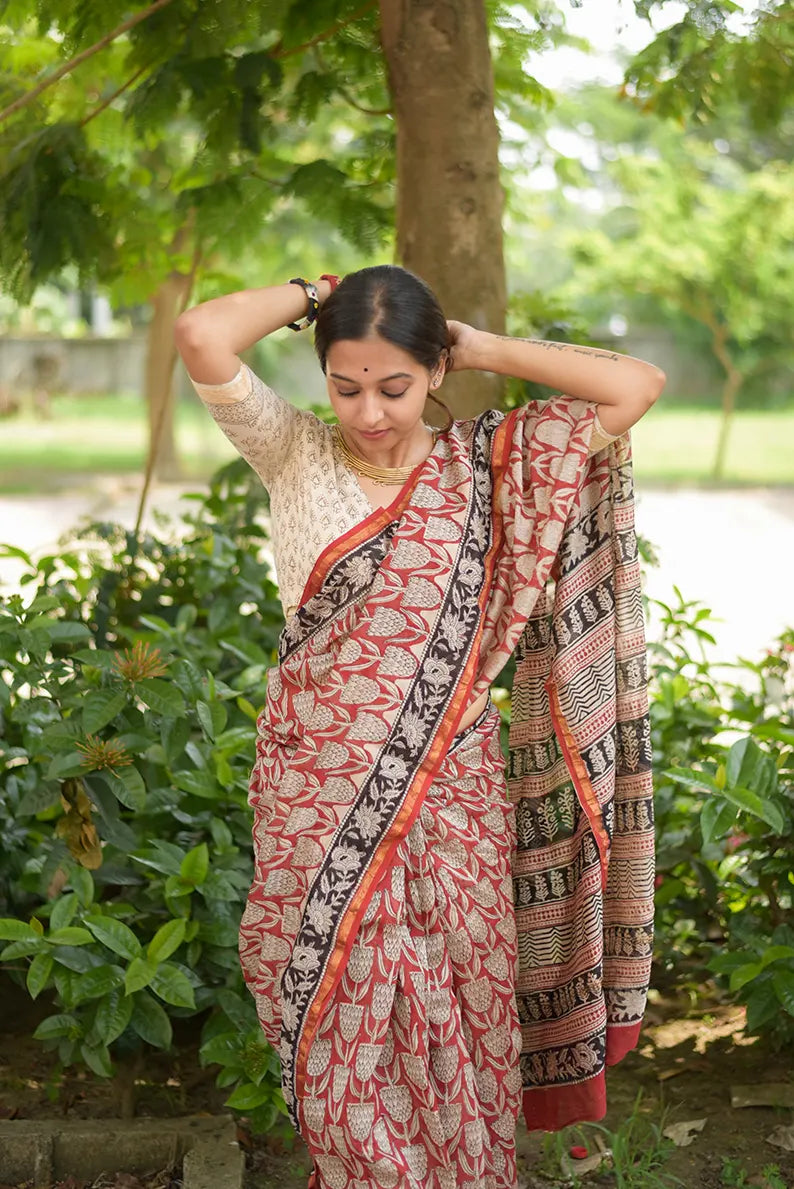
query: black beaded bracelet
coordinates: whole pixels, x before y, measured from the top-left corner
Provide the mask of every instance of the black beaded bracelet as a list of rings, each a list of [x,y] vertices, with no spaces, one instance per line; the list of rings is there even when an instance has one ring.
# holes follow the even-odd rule
[[[300,321],[288,323],[288,327],[295,331],[306,329],[316,321],[320,307],[317,289],[313,283],[304,278],[297,277],[290,279],[289,283],[299,285],[304,289],[308,300],[308,311],[304,318]]]

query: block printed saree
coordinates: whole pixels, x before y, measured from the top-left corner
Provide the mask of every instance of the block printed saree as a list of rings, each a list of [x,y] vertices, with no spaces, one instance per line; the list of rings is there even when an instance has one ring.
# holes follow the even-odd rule
[[[582,401],[559,399],[452,425],[388,508],[377,511],[325,550],[284,633],[259,727],[250,798],[254,811],[255,874],[241,928],[241,961],[266,1036],[281,1054],[283,1094],[293,1123],[313,1153],[317,1186],[508,1189],[516,1184],[514,1129],[521,1103],[530,1128],[551,1129],[604,1114],[604,1068],[637,1043],[651,956],[653,837],[644,642],[628,442],[623,438],[588,458],[595,409]],[[514,655],[516,660],[506,797],[495,710],[458,734],[460,718]]]

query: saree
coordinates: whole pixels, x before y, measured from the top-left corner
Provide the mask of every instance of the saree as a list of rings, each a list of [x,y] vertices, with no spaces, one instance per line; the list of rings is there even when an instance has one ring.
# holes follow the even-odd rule
[[[388,508],[376,511],[324,551],[284,632],[260,719],[250,797],[254,812],[255,875],[241,926],[241,962],[265,1035],[281,1055],[283,1097],[293,1124],[313,1153],[317,1186],[501,1189],[515,1186],[514,1130],[522,1102],[529,1127],[547,1128],[602,1115],[604,1066],[636,1043],[648,978],[652,913],[652,829],[644,658],[628,445],[618,442],[588,459],[595,406],[564,398],[451,426]],[[516,654],[507,799],[494,709],[459,734],[460,718]]]

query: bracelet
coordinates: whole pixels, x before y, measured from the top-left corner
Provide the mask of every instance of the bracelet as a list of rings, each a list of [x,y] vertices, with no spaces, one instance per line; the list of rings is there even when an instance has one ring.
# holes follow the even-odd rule
[[[320,307],[316,286],[305,278],[297,277],[290,279],[289,283],[299,285],[304,289],[308,300],[308,312],[302,320],[288,323],[289,328],[295,331],[306,329],[316,321]]]

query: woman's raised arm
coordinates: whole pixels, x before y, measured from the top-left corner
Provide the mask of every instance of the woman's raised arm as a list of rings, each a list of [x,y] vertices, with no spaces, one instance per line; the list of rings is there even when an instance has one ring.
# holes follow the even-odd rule
[[[654,365],[621,353],[577,345],[496,335],[475,329],[463,323],[450,321],[451,353],[451,370],[470,368],[494,372],[544,384],[572,397],[578,397],[598,404],[598,419],[607,434],[619,435],[629,429],[650,407],[660,395],[666,380],[664,372]]]
[[[203,384],[222,384],[234,378],[240,368],[239,354],[270,333],[304,317],[307,312],[307,294],[299,284],[288,283],[270,287],[244,290],[209,300],[186,311],[177,319],[174,334],[176,346],[192,379]],[[330,293],[332,287],[326,279],[315,282],[321,304]]]

